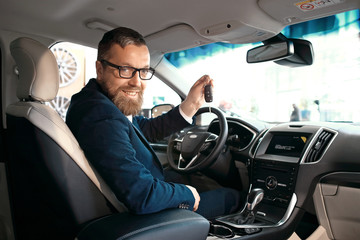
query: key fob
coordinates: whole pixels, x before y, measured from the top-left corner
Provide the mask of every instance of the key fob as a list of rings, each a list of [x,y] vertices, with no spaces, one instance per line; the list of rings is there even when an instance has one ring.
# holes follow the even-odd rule
[[[205,85],[204,92],[205,101],[208,102],[212,102],[213,100],[212,87],[209,83],[209,85]]]

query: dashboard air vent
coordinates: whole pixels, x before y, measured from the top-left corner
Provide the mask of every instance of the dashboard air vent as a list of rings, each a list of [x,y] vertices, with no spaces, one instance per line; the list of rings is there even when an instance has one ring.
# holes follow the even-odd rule
[[[314,144],[311,148],[305,160],[305,163],[310,163],[318,161],[321,157],[332,139],[334,135],[334,133],[324,130],[318,135],[318,136]]]
[[[259,146],[265,134],[268,130],[267,128],[266,130],[260,133],[255,143],[250,150],[250,153],[252,157],[254,157],[256,153],[257,149]]]

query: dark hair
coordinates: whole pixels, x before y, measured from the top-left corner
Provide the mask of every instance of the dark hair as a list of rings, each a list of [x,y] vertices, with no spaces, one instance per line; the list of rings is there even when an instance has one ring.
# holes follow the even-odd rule
[[[101,40],[98,45],[98,51],[97,60],[99,60],[104,59],[112,45],[114,44],[118,44],[123,48],[124,48],[128,45],[132,44],[137,46],[146,45],[145,39],[144,38],[141,34],[134,30],[129,28],[123,27],[119,27],[107,32],[106,32]]]

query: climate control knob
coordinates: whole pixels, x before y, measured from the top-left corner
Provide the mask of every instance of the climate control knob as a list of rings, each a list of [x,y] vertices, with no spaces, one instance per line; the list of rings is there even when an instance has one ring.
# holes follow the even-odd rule
[[[265,184],[268,189],[271,190],[275,189],[277,187],[278,183],[277,179],[273,176],[268,176],[265,181]]]

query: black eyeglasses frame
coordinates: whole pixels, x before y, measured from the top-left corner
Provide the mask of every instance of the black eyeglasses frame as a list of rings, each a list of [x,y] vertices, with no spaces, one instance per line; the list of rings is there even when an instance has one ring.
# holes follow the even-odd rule
[[[120,66],[112,63],[104,59],[101,59],[100,62],[107,65],[118,69],[119,71],[119,75],[121,78],[130,79],[134,77],[137,71],[138,73],[139,71],[139,76],[141,80],[150,80],[153,76],[155,73],[155,69],[151,68],[152,67],[146,68],[137,68],[130,66]],[[129,68],[133,69],[132,75],[129,77],[123,77],[121,74],[121,68]],[[140,72],[143,70],[148,70],[151,75],[149,78],[142,78]]]

